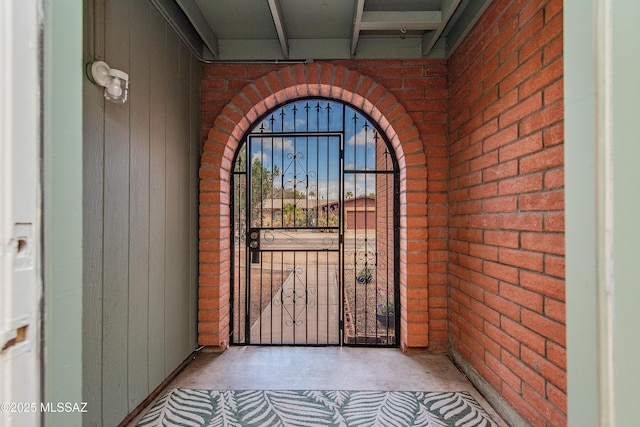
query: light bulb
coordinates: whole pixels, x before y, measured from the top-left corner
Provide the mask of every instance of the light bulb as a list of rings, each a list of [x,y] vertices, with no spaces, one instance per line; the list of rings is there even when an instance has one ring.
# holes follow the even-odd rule
[[[105,88],[104,94],[105,98],[115,103],[123,104],[126,102],[128,94],[128,74],[116,69],[109,69],[108,74],[109,78]]]
[[[96,61],[91,63],[91,67],[87,69],[91,80],[104,88],[103,94],[105,99],[118,104],[123,104],[127,101],[129,86],[129,75],[122,71],[111,68],[104,61]]]
[[[116,78],[112,78],[109,83],[106,87],[107,92],[111,97],[118,98],[121,96],[123,91],[122,88],[120,79]]]

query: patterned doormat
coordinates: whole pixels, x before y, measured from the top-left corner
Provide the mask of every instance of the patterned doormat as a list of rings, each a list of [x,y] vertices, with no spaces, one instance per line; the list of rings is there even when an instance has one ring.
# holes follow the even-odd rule
[[[328,426],[387,426],[391,427],[410,426],[439,427],[497,427],[497,425],[468,392],[377,391],[327,391],[261,390],[257,391],[239,390],[201,390],[180,388],[168,391],[149,411],[137,425],[138,427],[157,426],[228,426],[232,427],[247,426],[307,426],[311,427]]]

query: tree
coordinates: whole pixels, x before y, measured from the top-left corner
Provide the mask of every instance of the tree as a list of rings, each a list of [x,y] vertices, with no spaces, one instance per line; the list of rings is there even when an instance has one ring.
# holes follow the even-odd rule
[[[251,210],[252,226],[258,226],[262,225],[263,217],[263,204],[273,198],[274,190],[274,177],[280,174],[279,170],[276,165],[272,170],[265,168],[263,164],[258,158],[254,158],[251,167],[251,200],[250,198]]]
[[[285,203],[282,207],[283,216],[284,222],[283,226],[292,227],[307,226],[307,215],[306,211],[301,208],[296,206],[292,203]]]
[[[352,191],[347,191],[345,194],[345,198],[348,199],[352,199],[354,196]]]
[[[238,155],[235,164],[235,171],[236,175],[235,184],[235,194],[234,199],[237,204],[235,208],[240,222],[239,227],[244,229],[244,213],[247,207],[246,195],[247,187],[246,175],[240,173],[243,172],[250,173],[251,182],[250,185],[249,206],[251,210],[252,226],[261,226],[263,219],[263,207],[264,203],[273,198],[274,188],[274,178],[280,175],[279,167],[275,166],[271,169],[265,167],[259,158],[254,158],[252,162],[250,171],[247,170],[247,154],[245,145]]]

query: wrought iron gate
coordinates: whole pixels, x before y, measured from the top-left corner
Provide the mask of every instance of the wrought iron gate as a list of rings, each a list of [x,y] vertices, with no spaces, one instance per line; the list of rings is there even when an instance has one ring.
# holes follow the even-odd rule
[[[307,99],[282,106],[257,124],[243,142],[235,161],[233,177],[232,224],[233,250],[232,341],[237,344],[338,345],[360,344],[393,346],[397,344],[398,326],[397,248],[398,206],[397,164],[386,143],[369,120],[361,113],[346,105],[327,100]]]

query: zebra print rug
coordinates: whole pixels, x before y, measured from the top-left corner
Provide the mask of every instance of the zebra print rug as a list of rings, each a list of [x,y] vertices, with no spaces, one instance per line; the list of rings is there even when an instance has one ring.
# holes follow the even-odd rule
[[[468,392],[353,391],[239,390],[201,390],[180,388],[168,390],[138,423],[136,427],[163,426],[204,426],[208,427],[225,426],[233,427],[256,426],[307,426],[311,427],[328,426],[388,426],[392,427],[409,426],[440,427],[498,427],[495,423]]]

